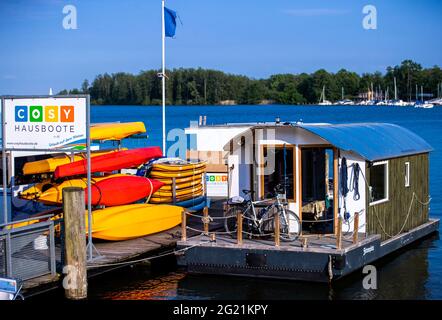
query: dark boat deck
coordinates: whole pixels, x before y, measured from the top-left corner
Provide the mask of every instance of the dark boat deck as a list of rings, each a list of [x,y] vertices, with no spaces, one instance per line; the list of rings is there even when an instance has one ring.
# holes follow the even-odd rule
[[[194,236],[183,242],[180,241],[180,245],[185,243],[188,246],[214,246],[227,248],[238,247],[245,249],[269,249],[270,247],[275,250],[290,251],[309,251],[333,253],[350,250],[356,245],[352,243],[352,234],[343,234],[341,251],[336,249],[336,237],[332,235],[307,235],[291,242],[287,242],[281,241],[279,247],[275,247],[274,240],[256,239],[248,239],[244,238],[242,245],[238,246],[236,239],[226,235],[217,235],[216,240],[214,241],[210,241],[209,236],[201,235]],[[380,236],[376,235],[366,237],[363,233],[359,233],[359,244],[376,240]],[[301,239],[307,239],[307,245],[304,249]]]
[[[210,241],[207,236],[196,236],[177,242],[178,249],[183,249],[177,255],[179,265],[186,267],[189,273],[233,275],[240,276],[278,278],[322,282],[339,279],[401,248],[438,230],[439,224],[439,219],[431,219],[426,223],[381,243],[381,235],[373,235],[366,237],[362,234],[357,243],[353,244],[348,234],[343,236],[341,249],[337,249],[335,236],[326,236],[320,237],[310,236],[304,248],[300,240],[290,243],[281,242],[279,246],[275,246],[274,241],[243,239],[243,244],[237,244],[237,240],[225,235],[217,235],[215,241]]]

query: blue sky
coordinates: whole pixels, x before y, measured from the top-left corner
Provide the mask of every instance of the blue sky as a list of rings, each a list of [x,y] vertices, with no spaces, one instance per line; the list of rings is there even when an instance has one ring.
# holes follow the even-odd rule
[[[276,73],[290,73],[311,72],[323,67],[332,72],[345,68],[359,72],[384,71],[387,66],[400,63],[403,59],[410,58],[425,66],[442,65],[442,43],[440,39],[442,28],[442,1],[434,0],[409,1],[401,0],[291,0],[167,0],[166,5],[178,12],[183,24],[178,23],[176,39],[167,38],[167,64],[168,68],[181,67],[204,67],[259,78]],[[80,0],[76,1],[48,0],[0,0],[0,94],[46,94],[50,86],[56,91],[66,88],[80,87],[82,81],[87,78],[91,81],[97,74],[123,71],[137,73],[141,70],[161,67],[161,0]],[[77,7],[78,30],[63,30],[63,6],[73,4]],[[377,30],[365,30],[362,26],[363,17],[362,8],[370,3],[377,8]]]

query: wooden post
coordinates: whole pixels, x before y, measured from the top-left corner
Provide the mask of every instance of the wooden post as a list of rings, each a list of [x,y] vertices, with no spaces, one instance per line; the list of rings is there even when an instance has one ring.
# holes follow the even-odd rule
[[[354,223],[353,240],[353,244],[356,244],[358,242],[358,238],[359,222],[359,213],[357,212],[355,212],[354,217]]]
[[[277,212],[274,217],[274,229],[275,237],[275,246],[279,247],[280,245],[280,217],[278,212]]]
[[[337,231],[336,240],[336,246],[339,251],[342,247],[342,218],[340,215],[338,218],[337,228],[336,233]]]
[[[183,210],[182,213],[181,231],[181,241],[186,241],[187,239],[187,233],[186,235],[187,225],[186,227],[187,215],[186,210]]]
[[[208,211],[208,207],[204,207],[203,212],[204,229],[204,232],[207,236],[209,232],[209,222]]]
[[[85,196],[83,188],[77,187],[68,187],[63,189],[62,194],[63,202],[64,228],[65,251],[64,255],[65,259],[65,266],[62,271],[67,273],[63,282],[63,286],[65,290],[65,297],[74,300],[87,299],[87,276],[86,253],[85,211]]]
[[[242,245],[243,241],[242,237],[243,227],[243,220],[242,213],[239,209],[237,212],[237,243],[238,245]]]
[[[303,237],[301,238],[302,246],[303,248],[307,248],[308,246],[308,241],[307,237]]]
[[[337,148],[333,148],[333,206],[334,228],[334,234],[337,235],[339,210],[339,200],[338,202],[339,194],[339,163],[338,150]]]

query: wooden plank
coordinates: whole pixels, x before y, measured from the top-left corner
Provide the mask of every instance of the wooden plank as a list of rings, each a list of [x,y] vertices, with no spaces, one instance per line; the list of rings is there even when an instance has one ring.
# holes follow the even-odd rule
[[[339,183],[338,179],[339,175],[338,150],[337,148],[333,148],[333,201],[334,223],[334,234],[337,234],[338,227],[339,201]]]

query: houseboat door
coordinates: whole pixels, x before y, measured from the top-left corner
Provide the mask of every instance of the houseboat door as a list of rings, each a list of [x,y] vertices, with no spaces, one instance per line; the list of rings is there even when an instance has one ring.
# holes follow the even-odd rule
[[[299,182],[300,189],[299,196],[300,200],[299,205],[300,218],[302,222],[302,230],[303,234],[329,234],[334,233],[335,211],[334,205],[335,193],[337,186],[335,185],[336,169],[335,163],[336,157],[334,149],[330,146],[299,146],[299,169],[300,167]]]

